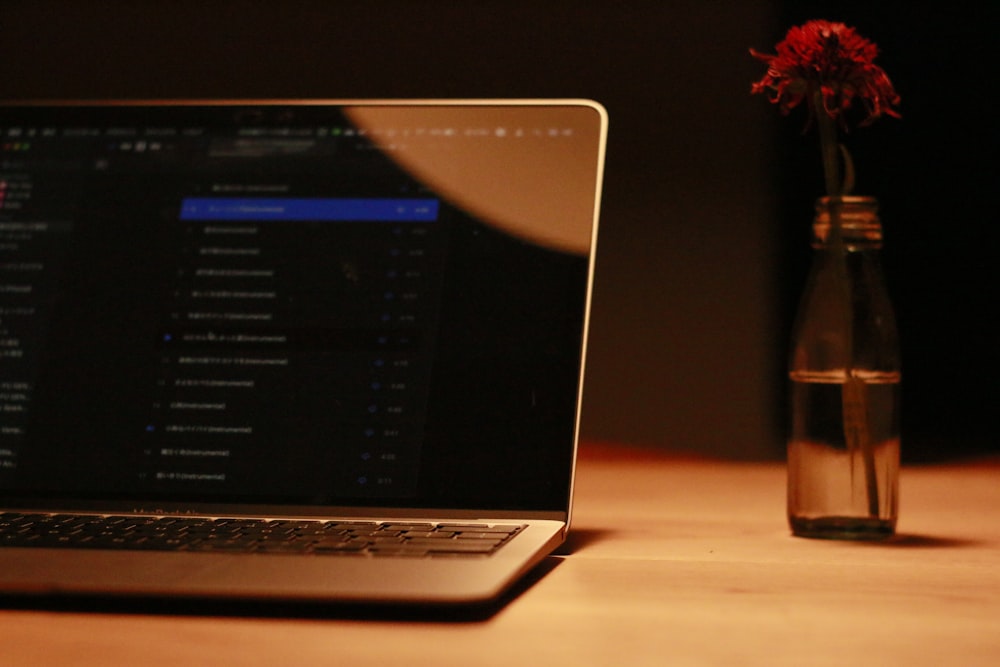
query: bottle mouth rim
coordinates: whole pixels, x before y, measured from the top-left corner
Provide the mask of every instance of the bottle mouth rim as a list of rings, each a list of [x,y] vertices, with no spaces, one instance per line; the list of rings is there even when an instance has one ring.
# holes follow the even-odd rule
[[[817,208],[821,205],[825,206],[837,201],[845,204],[862,205],[872,205],[877,207],[877,198],[872,196],[862,195],[844,195],[832,196],[826,195],[819,197],[816,201]]]
[[[876,198],[868,196],[840,196],[834,197],[827,196],[817,199],[815,217],[813,223],[814,241],[824,244],[830,237],[830,231],[834,224],[834,216],[839,220],[839,226],[845,241],[854,244],[879,244],[882,239],[882,225],[877,213],[878,203]]]
[[[846,195],[844,196],[824,196],[817,199],[815,203],[815,210],[817,219],[830,214],[831,210],[836,209],[843,222],[853,222],[860,219],[870,218],[878,222],[878,200],[874,197],[868,196]]]

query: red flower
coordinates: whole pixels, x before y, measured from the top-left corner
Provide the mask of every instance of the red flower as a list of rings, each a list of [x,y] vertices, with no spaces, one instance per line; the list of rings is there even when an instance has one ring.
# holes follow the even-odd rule
[[[764,54],[751,49],[751,55],[768,64],[768,70],[764,77],[752,85],[751,93],[770,92],[771,100],[786,114],[805,100],[809,108],[809,117],[818,112],[812,98],[819,92],[823,111],[830,117],[845,125],[844,114],[858,98],[863,103],[867,115],[861,124],[866,126],[884,114],[898,118],[900,114],[893,108],[899,104],[899,98],[884,70],[873,63],[878,51],[877,46],[846,25],[822,20],[814,20],[789,30],[784,40],[776,45],[777,55]]]

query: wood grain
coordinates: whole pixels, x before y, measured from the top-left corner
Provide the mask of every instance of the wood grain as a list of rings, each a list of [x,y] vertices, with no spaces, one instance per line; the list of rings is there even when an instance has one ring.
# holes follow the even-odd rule
[[[362,665],[847,665],[1000,665],[1000,466],[995,462],[903,469],[900,536],[886,543],[825,542],[789,537],[784,518],[784,470],[783,465],[686,460],[606,448],[585,451],[580,462],[573,536],[565,548],[502,607],[482,615],[183,604],[81,602],[72,606],[32,605],[0,600],[0,663],[3,667],[81,665]]]

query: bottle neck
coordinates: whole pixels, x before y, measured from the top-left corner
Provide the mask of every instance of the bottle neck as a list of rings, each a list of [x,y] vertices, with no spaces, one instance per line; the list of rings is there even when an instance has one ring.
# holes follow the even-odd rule
[[[835,249],[839,243],[848,251],[875,250],[880,249],[882,242],[882,227],[877,213],[878,205],[875,197],[849,196],[840,197],[822,197],[816,201],[816,213],[813,224],[813,233],[812,246],[817,249]]]

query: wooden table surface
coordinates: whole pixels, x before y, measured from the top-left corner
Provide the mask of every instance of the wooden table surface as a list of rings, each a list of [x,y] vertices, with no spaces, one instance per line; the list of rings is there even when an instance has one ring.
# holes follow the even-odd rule
[[[350,614],[331,610],[271,607],[235,608],[200,605],[83,605],[41,608],[0,600],[0,667],[83,665],[117,666],[452,665],[628,665],[1000,665],[1000,461],[904,468],[901,479],[900,536],[886,543],[826,542],[789,537],[784,518],[784,466],[779,464],[694,461],[591,447],[580,458],[573,536],[564,554],[550,558],[530,581],[494,613],[473,617],[391,613]]]

